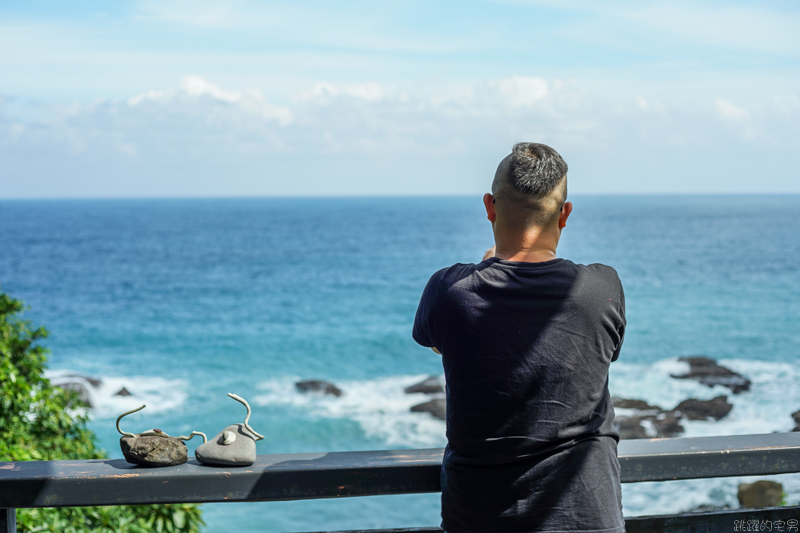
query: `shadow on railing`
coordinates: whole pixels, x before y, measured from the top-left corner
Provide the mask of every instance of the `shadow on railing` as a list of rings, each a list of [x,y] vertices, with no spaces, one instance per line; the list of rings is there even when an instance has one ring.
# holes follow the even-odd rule
[[[227,468],[203,465],[193,460],[179,466],[155,469],[141,468],[120,460],[0,462],[0,533],[15,531],[15,508],[97,506],[131,504],[277,501],[289,500],[438,492],[442,449],[415,449],[409,450],[260,455],[252,466]],[[768,475],[800,472],[800,433],[774,433],[759,435],[621,441],[619,445],[621,480],[625,483],[737,476]],[[697,532],[773,531],[773,524],[781,524],[784,531],[798,533],[800,506],[759,509],[626,518],[626,531]],[[425,532],[442,531],[437,528],[417,528],[391,531]]]

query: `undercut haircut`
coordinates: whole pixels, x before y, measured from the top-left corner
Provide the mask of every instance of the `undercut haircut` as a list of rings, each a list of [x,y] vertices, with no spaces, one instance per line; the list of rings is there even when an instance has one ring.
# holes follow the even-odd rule
[[[532,225],[543,226],[551,222],[560,213],[561,207],[566,200],[567,190],[566,184],[567,164],[555,150],[544,144],[525,142],[514,145],[512,153],[501,162],[492,185],[492,193],[520,225]]]
[[[539,198],[546,196],[556,188],[568,170],[567,164],[557,152],[547,145],[534,143],[518,143],[513,147],[508,172],[512,184],[517,191]]]

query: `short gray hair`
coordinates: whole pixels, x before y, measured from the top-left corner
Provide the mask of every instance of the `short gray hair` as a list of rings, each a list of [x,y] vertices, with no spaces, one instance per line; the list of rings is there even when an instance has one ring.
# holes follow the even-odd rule
[[[514,144],[506,177],[517,191],[530,195],[535,198],[541,198],[551,193],[561,182],[568,170],[567,164],[557,152],[547,145],[528,142]]]

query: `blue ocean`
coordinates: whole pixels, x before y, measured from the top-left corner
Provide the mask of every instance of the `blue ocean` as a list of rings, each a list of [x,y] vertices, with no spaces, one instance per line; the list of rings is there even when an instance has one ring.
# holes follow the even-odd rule
[[[258,443],[258,453],[276,453],[438,447],[445,445],[444,422],[408,409],[427,398],[402,392],[405,387],[442,370],[437,354],[416,345],[409,332],[422,289],[432,272],[457,262],[477,262],[493,240],[480,197],[421,197],[417,198],[271,198],[249,199],[0,201],[0,289],[31,306],[25,317],[49,329],[50,375],[54,380],[72,372],[101,379],[92,389],[91,427],[111,457],[121,458],[114,421],[120,413],[145,403],[148,408],[126,419],[126,427],[134,431],[157,427],[173,435],[198,430],[211,434],[243,418],[243,407],[225,395],[234,391],[253,405],[252,427],[267,437]],[[620,360],[612,365],[610,386],[613,396],[642,399],[668,409],[689,397],[706,399],[726,393],[734,407],[720,422],[685,421],[686,436],[762,433],[792,430],[791,413],[800,408],[800,195],[780,196],[573,196],[574,211],[563,234],[559,255],[581,263],[603,263],[616,267],[626,291],[628,328]],[[208,531],[314,531],[439,525],[438,494],[203,506]],[[746,477],[624,485],[623,502],[626,515],[674,513],[704,504],[737,506],[736,488]],[[751,379],[752,389],[740,394],[669,377],[683,366],[678,356],[705,355]],[[342,397],[297,392],[294,382],[305,379],[325,379],[343,389]],[[800,476],[777,476],[792,503],[800,501]],[[115,395],[123,386],[132,396]]]

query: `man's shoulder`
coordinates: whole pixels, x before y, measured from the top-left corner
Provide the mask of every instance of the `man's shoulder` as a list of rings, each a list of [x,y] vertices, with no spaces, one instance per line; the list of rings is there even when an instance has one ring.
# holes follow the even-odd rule
[[[594,263],[586,265],[573,263],[575,267],[589,275],[600,277],[604,277],[619,280],[618,272],[613,267],[600,263]]]
[[[580,299],[588,299],[597,302],[621,302],[624,298],[624,293],[621,281],[617,272],[613,267],[599,263],[595,263],[587,265],[576,264],[577,274],[572,292],[573,296]]]
[[[457,263],[447,267],[443,268],[436,272],[431,277],[431,281],[442,282],[451,284],[456,282],[459,280],[469,276],[479,269],[481,263],[476,264],[472,263]]]

